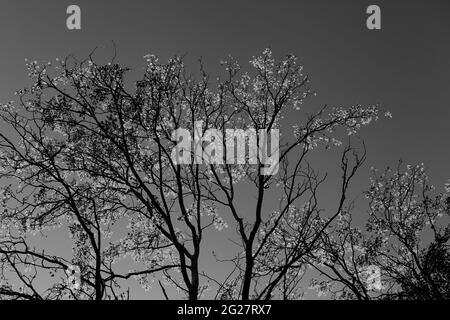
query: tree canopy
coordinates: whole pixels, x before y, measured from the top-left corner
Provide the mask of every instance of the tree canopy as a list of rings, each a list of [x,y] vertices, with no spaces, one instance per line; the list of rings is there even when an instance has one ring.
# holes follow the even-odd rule
[[[295,56],[290,54],[277,61],[269,48],[250,61],[250,69],[246,72],[232,56],[222,62],[225,74],[213,82],[200,60],[198,76],[190,75],[181,56],[161,63],[156,55],[146,55],[144,74],[131,90],[125,79],[128,69],[115,62],[97,63],[91,54],[85,61],[69,57],[54,64],[27,63],[32,86],[16,92],[19,101],[1,105],[0,162],[1,195],[0,230],[0,298],[9,299],[128,299],[129,279],[137,279],[145,289],[159,290],[162,298],[169,298],[167,288],[174,288],[179,296],[194,300],[206,296],[218,299],[297,299],[302,297],[307,277],[320,292],[331,291],[335,298],[369,299],[380,298],[420,298],[439,299],[448,297],[449,261],[448,191],[433,196],[422,165],[374,176],[367,194],[370,214],[366,229],[352,225],[353,204],[348,197],[350,183],[366,159],[366,148],[357,137],[359,130],[382,116],[391,116],[376,106],[324,107],[317,110],[304,106],[313,92]],[[279,147],[279,169],[276,175],[263,175],[261,158],[255,163],[177,164],[171,155],[178,142],[172,134],[181,127],[194,133],[198,119],[202,121],[201,134],[214,127],[224,134],[227,129],[254,130],[280,129],[282,137]],[[339,153],[340,180],[335,203],[330,200],[325,211],[318,192],[328,176],[310,162],[310,156],[319,153]],[[216,251],[213,257],[228,268],[225,276],[219,277],[205,266],[204,246],[225,230],[234,236],[235,251],[226,257]],[[73,243],[72,254],[63,255],[52,252],[53,248],[39,248],[39,237],[62,229],[69,234]],[[380,274],[381,287],[368,281],[370,267]],[[134,265],[129,269],[119,263],[129,256]],[[284,117],[294,115],[295,125],[286,126]],[[433,238],[424,246],[422,231]],[[202,140],[202,148],[213,142]],[[242,192],[242,186],[253,193]],[[258,148],[264,142],[257,139]]]

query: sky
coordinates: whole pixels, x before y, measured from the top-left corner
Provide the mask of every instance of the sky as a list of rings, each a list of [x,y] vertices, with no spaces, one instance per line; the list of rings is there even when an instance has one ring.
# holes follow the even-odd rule
[[[117,45],[117,61],[132,68],[131,78],[140,76],[144,63],[143,56],[148,53],[156,53],[164,60],[176,54],[187,54],[187,59],[193,63],[201,55],[210,73],[217,75],[220,71],[219,61],[231,54],[239,59],[243,64],[269,46],[278,58],[290,52],[296,54],[311,80],[311,87],[319,94],[308,102],[312,106],[330,105],[334,106],[367,105],[378,104],[393,114],[392,120],[384,119],[364,129],[362,133],[368,152],[367,162],[360,175],[355,179],[353,187],[355,195],[368,186],[369,169],[372,165],[381,169],[402,159],[407,163],[424,163],[434,184],[440,187],[450,178],[449,118],[450,84],[450,41],[449,1],[441,0],[428,1],[340,0],[291,1],[285,0],[210,1],[203,0],[181,1],[102,0],[90,1],[50,1],[2,0],[0,4],[0,102],[6,102],[14,98],[13,92],[29,84],[24,58],[47,62],[72,53],[80,58],[86,57],[96,46],[99,55],[104,57],[113,56],[112,41]],[[66,7],[76,3],[81,9],[81,30],[67,30],[66,25]],[[367,30],[366,25],[366,7],[376,3],[381,9],[381,30]],[[334,157],[318,157],[317,166],[327,167]],[[333,182],[324,189],[325,196],[333,193]]]

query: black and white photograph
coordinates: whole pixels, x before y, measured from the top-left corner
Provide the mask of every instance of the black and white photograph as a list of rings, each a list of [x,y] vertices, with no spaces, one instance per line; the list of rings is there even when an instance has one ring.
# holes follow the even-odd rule
[[[13,310],[64,308],[57,312],[77,312],[88,305],[73,300],[117,300],[99,305],[114,314],[119,309],[129,317],[145,311],[145,317],[173,319],[258,319],[299,318],[302,309],[324,310],[330,317],[363,304],[365,314],[378,313],[387,304],[408,309],[425,303],[430,311],[450,298],[450,4],[448,0],[277,0],[148,0],[76,0],[0,0],[0,319],[7,307]]]

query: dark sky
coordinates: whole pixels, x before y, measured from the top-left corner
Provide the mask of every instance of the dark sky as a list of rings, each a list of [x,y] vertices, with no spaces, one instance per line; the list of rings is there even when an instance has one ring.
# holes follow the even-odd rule
[[[186,53],[193,62],[201,55],[212,74],[219,72],[219,61],[229,54],[238,57],[243,64],[269,45],[277,57],[291,52],[296,54],[310,76],[312,88],[319,94],[308,103],[315,106],[328,105],[378,104],[393,113],[393,119],[380,121],[362,132],[368,151],[368,161],[363,173],[355,180],[355,190],[360,190],[368,185],[368,167],[373,166],[381,168],[394,164],[400,158],[409,163],[424,162],[434,183],[440,187],[450,176],[449,120],[450,82],[450,20],[448,16],[450,5],[449,0],[419,1],[346,0],[274,1],[210,1],[145,1],[131,0],[102,1],[49,1],[2,0],[0,6],[0,102],[12,100],[14,91],[28,84],[24,62],[25,58],[46,62],[72,53],[81,58],[98,46],[99,55],[112,55],[112,39],[116,43],[119,62],[131,67],[138,76],[144,64],[143,55],[154,52],[165,59],[176,53]],[[70,31],[66,29],[66,7],[71,4],[78,4],[82,11],[82,30]],[[366,9],[371,3],[381,6],[382,30],[371,31],[366,28]],[[330,158],[320,157],[317,165],[326,165]]]

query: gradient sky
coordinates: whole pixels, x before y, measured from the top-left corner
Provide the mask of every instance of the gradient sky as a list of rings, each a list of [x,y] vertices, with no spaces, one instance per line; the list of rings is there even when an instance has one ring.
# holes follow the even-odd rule
[[[339,106],[378,104],[393,113],[393,119],[380,121],[361,132],[368,150],[368,161],[353,185],[356,194],[368,185],[369,166],[383,168],[401,159],[408,163],[425,162],[432,182],[441,187],[450,176],[449,120],[450,82],[450,20],[448,16],[450,5],[449,0],[419,1],[350,0],[268,1],[210,1],[203,0],[185,1],[141,1],[135,0],[97,1],[49,1],[1,0],[0,8],[0,102],[6,102],[14,98],[12,92],[29,84],[24,63],[25,58],[41,61],[49,61],[72,53],[81,59],[96,47],[102,56],[112,55],[112,40],[116,43],[119,62],[132,68],[138,77],[144,65],[143,56],[148,53],[158,54],[164,60],[177,53],[188,55],[188,60],[193,62],[201,55],[212,75],[221,70],[218,62],[229,54],[236,56],[242,65],[269,45],[277,57],[290,53],[296,54],[310,76],[312,88],[319,94],[308,103],[315,106],[326,104]],[[82,13],[82,30],[71,31],[66,28],[66,7],[71,4],[80,5]],[[366,28],[366,9],[371,3],[381,6],[382,30],[371,31]],[[331,158],[323,157],[317,159],[318,165],[327,165]],[[332,193],[333,184],[323,191]]]

